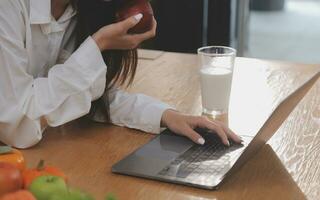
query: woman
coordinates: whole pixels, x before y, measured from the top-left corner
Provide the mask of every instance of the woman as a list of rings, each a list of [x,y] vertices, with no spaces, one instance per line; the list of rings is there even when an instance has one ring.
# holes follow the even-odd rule
[[[217,121],[210,121],[203,117],[183,115],[165,104],[143,95],[137,94],[128,94],[118,89],[118,86],[132,81],[137,63],[137,54],[135,48],[143,41],[155,36],[156,24],[155,20],[152,30],[141,34],[127,34],[128,30],[136,25],[142,17],[141,13],[118,23],[114,23],[114,18],[117,1],[85,0],[74,1],[70,0],[0,0],[0,140],[5,143],[20,148],[30,147],[41,140],[43,132],[47,126],[58,126],[87,114],[95,120],[106,122],[154,133],[159,133],[161,127],[167,127],[178,134],[186,136],[197,143],[204,144],[204,139],[192,129],[198,126],[207,128],[216,132],[221,138],[224,144],[229,145],[228,138],[240,143],[240,138],[229,129]]]

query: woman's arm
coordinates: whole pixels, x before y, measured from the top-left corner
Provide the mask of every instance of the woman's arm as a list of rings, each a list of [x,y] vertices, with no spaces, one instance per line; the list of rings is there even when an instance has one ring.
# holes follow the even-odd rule
[[[211,130],[219,136],[225,145],[229,145],[228,138],[236,142],[241,142],[241,139],[222,123],[218,121],[212,121],[202,116],[195,116],[185,115],[174,110],[175,109],[164,103],[151,97],[141,94],[130,94],[119,89],[113,89],[109,91],[110,112],[111,122],[119,126],[123,126],[140,130],[151,133],[160,133],[162,127],[167,127],[174,132],[187,137],[196,143],[200,144],[204,144],[204,139],[196,132],[193,130],[197,127],[205,128]],[[103,113],[96,112],[93,120],[102,122],[105,121]]]
[[[204,144],[204,139],[192,129],[198,127],[206,128],[218,134],[224,144],[229,145],[228,139],[232,139],[236,142],[241,142],[241,139],[222,123],[218,121],[209,121],[206,117],[185,115],[175,111],[165,104],[150,97],[140,94],[129,94],[123,91],[114,89],[109,93],[110,111],[110,118],[113,123],[119,125],[142,130],[148,132],[155,133],[159,133],[161,125],[170,129],[176,133],[187,137],[196,143],[200,144]],[[128,29],[122,29],[122,27],[132,27],[136,23],[137,19],[133,18],[123,21],[123,22],[102,28],[98,33],[93,36],[98,43],[100,43],[99,47],[100,49],[111,48],[122,49],[133,48],[146,38],[155,36],[156,22],[154,19],[154,25],[152,30],[144,34],[138,35],[127,35],[126,33]],[[109,30],[113,26],[114,30],[120,31],[123,34],[112,34],[113,32]],[[103,116],[98,114],[95,116],[97,121],[103,121]],[[123,44],[127,44],[124,47]]]
[[[30,42],[26,36],[31,32],[28,22],[28,14],[19,1],[1,0],[0,5],[0,99],[0,140],[5,143],[16,147],[25,148],[34,145],[41,139],[43,130],[45,125],[57,126],[78,118],[88,113],[91,106],[91,102],[101,96],[104,90],[106,81],[105,77],[107,69],[100,52],[107,49],[112,49],[133,48],[140,42],[153,36],[156,28],[146,33],[134,35],[128,35],[126,31],[138,23],[142,16],[140,15],[134,16],[124,21],[106,26],[99,30],[93,37],[88,37],[78,49],[68,58],[64,64],[55,65],[50,69],[47,77],[35,78],[28,73],[30,62],[29,53],[26,47],[26,43]],[[36,38],[32,38],[33,42],[36,42]]]
[[[5,143],[16,147],[25,148],[35,144],[41,139],[42,135],[41,118],[44,125],[56,126],[60,125],[84,115],[90,110],[92,100],[102,95],[105,85],[106,66],[103,60],[99,49],[95,41],[90,37],[78,48],[64,64],[53,66],[48,73],[48,77],[38,78],[34,78],[28,71],[30,62],[28,49],[25,47],[26,43],[26,34],[28,27],[26,20],[22,14],[22,7],[15,1],[4,0],[0,2],[0,107],[0,140]]]
[[[161,124],[161,118],[164,111],[168,109],[173,109],[170,106],[160,101],[148,96],[141,94],[130,94],[121,90],[117,89],[113,89],[109,92],[110,110],[110,114],[111,122],[117,125],[121,126],[125,126],[131,128],[143,130],[143,131],[153,133],[160,133]]]

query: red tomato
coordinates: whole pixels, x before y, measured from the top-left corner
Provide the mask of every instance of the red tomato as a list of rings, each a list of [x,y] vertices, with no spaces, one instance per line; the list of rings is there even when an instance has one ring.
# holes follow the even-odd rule
[[[21,173],[19,169],[15,166],[9,163],[0,162],[0,196],[4,195],[4,194],[16,191],[22,188],[23,184],[23,181]]]

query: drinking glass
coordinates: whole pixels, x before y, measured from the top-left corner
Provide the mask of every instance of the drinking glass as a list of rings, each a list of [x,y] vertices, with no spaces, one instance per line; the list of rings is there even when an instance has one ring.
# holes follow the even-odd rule
[[[208,46],[206,47],[202,47],[197,50],[198,54],[200,70],[200,79],[202,102],[202,111],[204,115],[209,116],[213,118],[219,118],[219,116],[224,115],[228,113],[229,103],[234,65],[236,54],[236,50],[232,48],[223,46]]]

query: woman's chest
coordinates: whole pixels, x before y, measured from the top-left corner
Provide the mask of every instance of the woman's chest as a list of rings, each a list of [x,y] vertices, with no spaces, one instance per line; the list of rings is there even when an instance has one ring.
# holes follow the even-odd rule
[[[39,77],[46,77],[51,67],[57,64],[64,63],[66,59],[70,56],[74,48],[74,37],[72,36],[73,28],[74,30],[73,24],[66,24],[63,26],[59,26],[58,24],[54,24],[50,24],[38,25],[31,25],[29,31],[27,31],[26,44],[26,48],[29,58],[28,69],[28,73],[32,75],[34,78]]]

